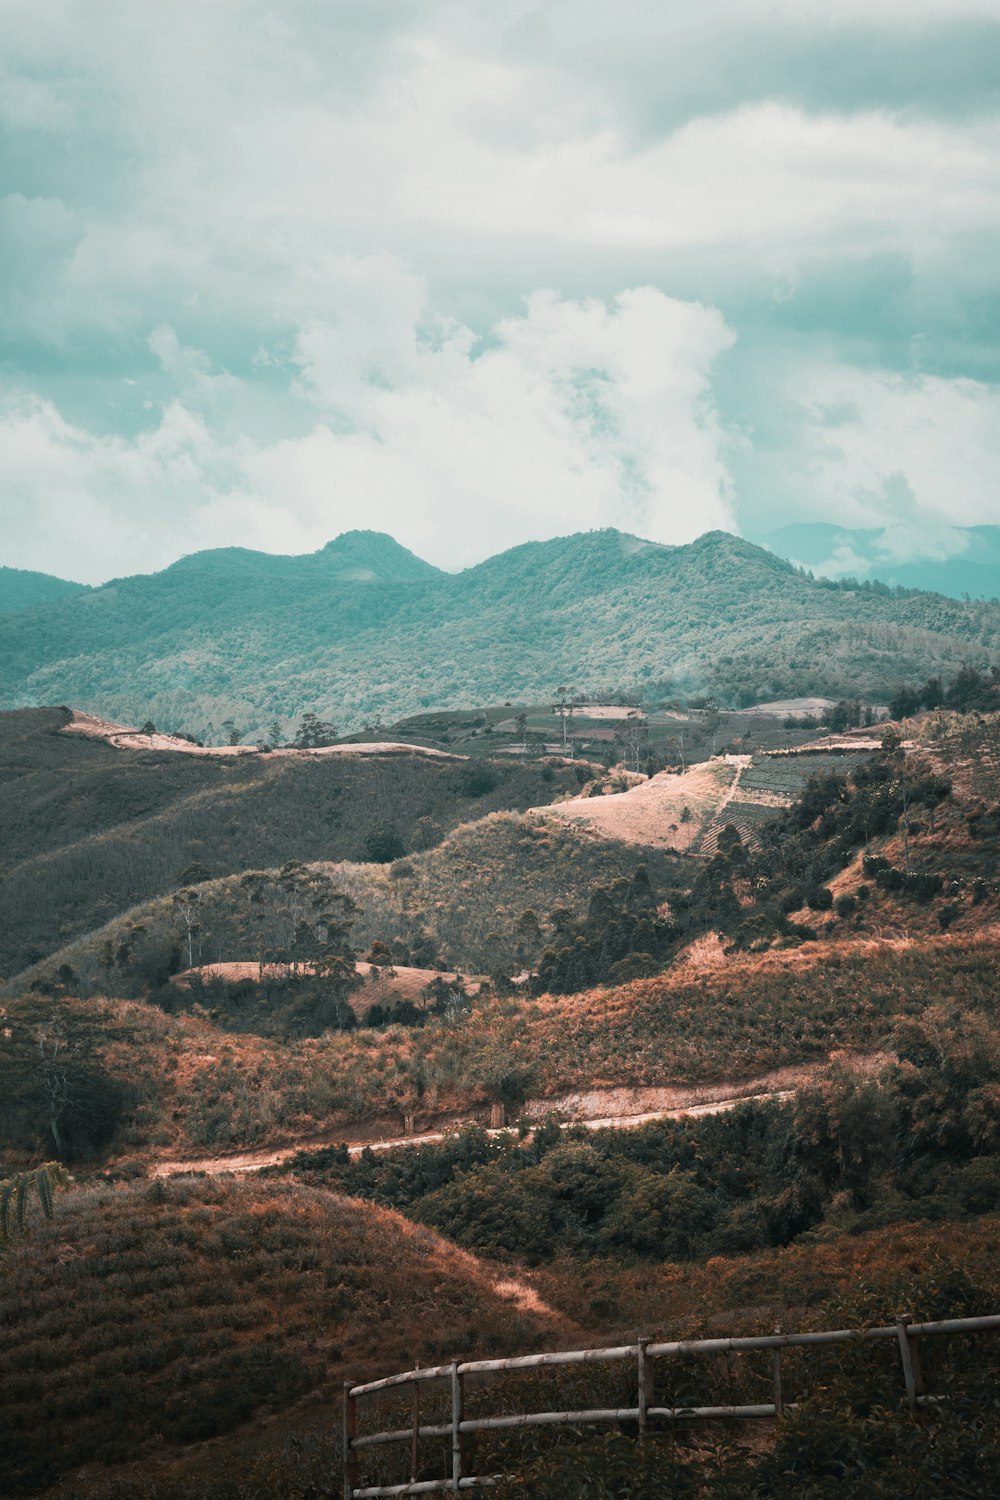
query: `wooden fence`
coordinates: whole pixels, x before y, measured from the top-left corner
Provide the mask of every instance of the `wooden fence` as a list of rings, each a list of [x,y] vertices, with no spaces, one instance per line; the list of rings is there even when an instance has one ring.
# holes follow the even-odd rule
[[[416,1369],[357,1386],[344,1385],[344,1500],[361,1500],[462,1490],[495,1484],[500,1476],[465,1474],[463,1440],[466,1434],[548,1426],[627,1422],[636,1424],[640,1438],[645,1437],[650,1421],[777,1418],[793,1407],[782,1400],[782,1351],[792,1348],[889,1340],[897,1342],[907,1403],[911,1411],[941,1398],[925,1394],[918,1341],[925,1337],[1000,1330],[1000,1315],[920,1323],[903,1314],[894,1324],[881,1327],[669,1342],[640,1341],[635,1344],[488,1360],[456,1361],[440,1366]],[[628,1360],[636,1361],[636,1406],[622,1408],[538,1412],[469,1419],[464,1415],[466,1376]],[[686,1407],[666,1407],[653,1405],[653,1360],[698,1354],[720,1355],[753,1350],[771,1351],[772,1401],[763,1404]],[[413,1413],[409,1427],[359,1436],[358,1403],[361,1398],[409,1386]],[[358,1485],[359,1457],[364,1451],[384,1445],[409,1443],[411,1481],[387,1485]],[[450,1439],[451,1477],[417,1481],[421,1439]],[[420,1410],[421,1386],[438,1380],[450,1383],[451,1421],[441,1424],[422,1424]]]

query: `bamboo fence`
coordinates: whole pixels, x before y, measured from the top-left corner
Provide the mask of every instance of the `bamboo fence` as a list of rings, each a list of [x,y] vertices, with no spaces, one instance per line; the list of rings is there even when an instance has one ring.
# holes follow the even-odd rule
[[[911,1412],[942,1398],[925,1393],[918,1340],[926,1337],[1000,1331],[1000,1314],[988,1316],[919,1323],[902,1314],[894,1324],[879,1327],[665,1342],[641,1340],[633,1344],[487,1360],[473,1360],[411,1370],[361,1385],[344,1384],[344,1500],[380,1500],[384,1497],[450,1492],[496,1484],[501,1476],[466,1474],[463,1441],[467,1434],[539,1427],[625,1422],[635,1424],[642,1439],[650,1423],[726,1419],[778,1419],[795,1404],[782,1401],[782,1351],[794,1348],[892,1340],[898,1347],[907,1404]],[[636,1406],[535,1412],[468,1419],[465,1414],[465,1377],[630,1360],[636,1364]],[[772,1401],[746,1405],[660,1406],[653,1404],[653,1361],[695,1355],[721,1355],[758,1350],[771,1351]],[[358,1404],[361,1398],[409,1387],[411,1399],[411,1423],[402,1429],[359,1435]],[[410,1444],[410,1482],[384,1485],[359,1485],[359,1459],[362,1452],[385,1445]],[[450,1440],[450,1477],[417,1481],[420,1441],[427,1439]],[[451,1418],[447,1423],[421,1423],[421,1388],[428,1382],[446,1381],[450,1386]]]

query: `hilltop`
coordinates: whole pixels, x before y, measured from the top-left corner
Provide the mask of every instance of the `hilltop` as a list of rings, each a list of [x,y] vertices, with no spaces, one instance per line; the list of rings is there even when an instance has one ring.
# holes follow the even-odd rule
[[[406,749],[382,754],[373,746],[335,747],[337,753],[317,752],[186,754],[170,749],[128,749],[93,734],[76,733],[69,709],[0,712],[0,973],[5,977],[149,897],[169,895],[183,885],[296,860],[378,862],[435,845],[459,824],[495,811],[523,809],[580,786],[574,769],[565,765],[507,759],[497,764]]]
[[[0,619],[0,705],[66,702],[135,724],[151,718],[161,727],[216,740],[227,718],[253,739],[312,710],[350,731],[380,716],[510,699],[539,701],[560,681],[595,691],[607,684],[639,686],[648,692],[703,692],[730,704],[815,695],[882,699],[901,679],[953,674],[967,660],[980,665],[1000,643],[1000,605],[962,602],[931,594],[896,594],[879,587],[847,588],[805,576],[772,553],[726,533],[712,532],[687,545],[671,548],[608,529],[517,547],[456,575],[443,574],[378,533],[348,533],[309,557],[277,557],[233,548],[195,554],[154,575],[119,579],[86,593]]]
[[[39,572],[0,566],[0,615],[12,614],[39,606],[49,605],[54,602],[87,592],[87,586]]]

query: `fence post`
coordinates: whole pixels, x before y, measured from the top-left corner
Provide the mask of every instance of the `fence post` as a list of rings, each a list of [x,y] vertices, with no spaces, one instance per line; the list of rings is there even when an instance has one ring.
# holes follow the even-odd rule
[[[907,1395],[908,1406],[911,1412],[916,1412],[918,1405],[918,1397],[923,1394],[922,1370],[916,1340],[909,1334],[909,1326],[913,1320],[910,1314],[902,1314],[898,1317],[896,1325]]]
[[[452,1488],[457,1492],[461,1486],[463,1462],[461,1424],[463,1419],[464,1399],[464,1378],[459,1373],[457,1360],[453,1360],[451,1366],[452,1418]]]
[[[783,1400],[781,1366],[781,1346],[776,1346],[772,1352],[772,1376],[774,1397],[775,1415],[776,1419],[781,1419],[783,1415]],[[774,1330],[775,1335],[780,1335],[780,1327],[776,1326]]]
[[[357,1398],[351,1394],[351,1382],[344,1382],[343,1431],[344,1463],[344,1500],[353,1500],[353,1493],[357,1483],[357,1454],[353,1447],[354,1440],[357,1436]]]
[[[411,1448],[411,1482],[416,1482],[418,1473],[420,1409],[420,1385],[418,1381],[414,1381],[412,1385],[412,1425]]]
[[[637,1366],[638,1386],[638,1420],[640,1441],[645,1439],[647,1428],[647,1413],[652,1393],[652,1364],[647,1355],[648,1339],[639,1339],[638,1344],[638,1362]]]

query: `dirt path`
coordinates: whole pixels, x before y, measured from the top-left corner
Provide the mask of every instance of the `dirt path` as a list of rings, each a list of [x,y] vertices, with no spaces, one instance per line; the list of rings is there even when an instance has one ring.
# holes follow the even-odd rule
[[[540,1120],[556,1111],[564,1123],[595,1130],[608,1128],[629,1129],[660,1120],[720,1114],[747,1102],[780,1101],[827,1074],[832,1064],[865,1076],[872,1076],[894,1059],[889,1053],[840,1054],[818,1067],[787,1067],[743,1082],[661,1088],[609,1088],[581,1091],[529,1102],[524,1112],[528,1119]],[[395,1149],[439,1143],[468,1120],[457,1116],[434,1130],[379,1139],[345,1140],[345,1131],[310,1137],[276,1147],[212,1156],[158,1161],[151,1164],[150,1176],[160,1178],[192,1173],[212,1175],[255,1172],[287,1162],[301,1151],[318,1150],[346,1142],[350,1156],[359,1156],[365,1149],[378,1153]],[[496,1137],[506,1132],[493,1128],[486,1133]]]
[[[73,710],[73,717],[63,731],[100,739],[119,749],[175,752],[198,757],[231,757],[260,753],[257,744],[213,746],[199,745],[172,734],[155,730],[150,732],[101,720],[95,715]],[[290,746],[276,747],[268,752],[271,756],[320,757],[343,755],[411,755],[465,762],[467,756],[433,747],[394,741],[363,741],[303,749]]]

